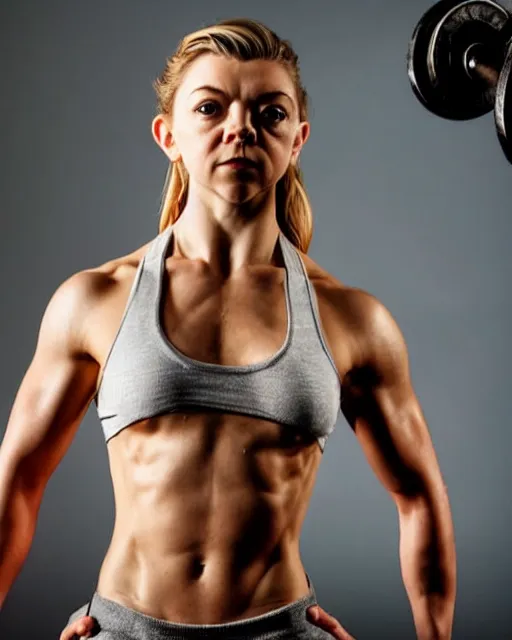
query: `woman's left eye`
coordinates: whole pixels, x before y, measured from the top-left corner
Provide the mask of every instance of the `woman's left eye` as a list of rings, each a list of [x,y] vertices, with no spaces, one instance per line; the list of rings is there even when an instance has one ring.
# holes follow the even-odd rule
[[[261,117],[266,117],[268,114],[273,112],[273,114],[269,119],[273,121],[276,120],[276,114],[280,115],[279,121],[283,121],[287,118],[287,114],[282,108],[275,106],[270,106],[263,110],[260,114]],[[214,102],[206,102],[199,106],[196,110],[198,112],[202,115],[207,117],[213,115],[217,110],[218,105]],[[214,112],[205,113],[202,109],[206,108],[204,107],[214,108]]]
[[[281,121],[283,121],[287,116],[286,112],[282,109],[278,107],[272,106],[263,111],[262,115],[269,112],[269,111],[273,111],[274,113],[281,114],[280,122]]]

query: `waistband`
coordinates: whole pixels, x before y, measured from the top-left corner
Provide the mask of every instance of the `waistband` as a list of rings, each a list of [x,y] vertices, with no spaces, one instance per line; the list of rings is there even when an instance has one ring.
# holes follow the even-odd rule
[[[88,612],[85,605],[71,615],[70,622],[84,615],[88,614],[97,620],[100,629],[109,633],[109,637],[127,640],[193,640],[205,638],[228,640],[242,639],[265,640],[303,637],[312,626],[306,619],[306,610],[317,603],[315,590],[308,576],[309,593],[301,599],[258,616],[221,624],[206,625],[186,624],[171,622],[144,614],[103,597],[95,591],[87,608]]]

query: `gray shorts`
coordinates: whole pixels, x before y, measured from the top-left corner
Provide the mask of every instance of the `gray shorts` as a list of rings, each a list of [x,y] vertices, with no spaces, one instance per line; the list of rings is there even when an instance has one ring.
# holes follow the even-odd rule
[[[170,622],[149,616],[105,598],[94,592],[91,602],[81,607],[70,616],[68,624],[86,614],[90,604],[89,615],[97,620],[100,631],[94,638],[98,640],[195,640],[205,638],[220,640],[325,640],[332,639],[332,635],[315,626],[306,619],[306,609],[316,603],[316,596],[313,585],[308,577],[310,592],[306,596],[292,603],[259,616],[224,624],[206,625],[193,625]]]

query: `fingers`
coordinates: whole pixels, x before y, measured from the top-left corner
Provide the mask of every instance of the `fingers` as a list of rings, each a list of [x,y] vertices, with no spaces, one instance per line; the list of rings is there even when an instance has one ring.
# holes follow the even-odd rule
[[[84,616],[79,618],[67,626],[62,632],[58,640],[76,640],[76,637],[81,638],[88,638],[92,637],[92,633],[95,625],[95,620],[90,616]]]
[[[329,633],[338,640],[356,640],[353,636],[349,634],[347,630],[342,627],[338,620],[330,615],[318,605],[315,605],[307,610],[308,616],[311,622]]]

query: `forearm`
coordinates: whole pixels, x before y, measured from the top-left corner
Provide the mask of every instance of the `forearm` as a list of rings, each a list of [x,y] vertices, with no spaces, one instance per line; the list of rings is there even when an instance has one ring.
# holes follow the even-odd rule
[[[8,593],[20,571],[29,553],[35,531],[40,502],[40,496],[35,496],[33,492],[12,489],[8,491],[5,484],[1,482],[0,493],[0,608],[1,610]]]
[[[456,556],[452,521],[447,494],[443,487],[435,496],[424,495],[404,501],[399,506],[400,536],[400,558],[403,580],[411,605],[418,638],[422,640],[450,640],[452,630],[456,588]]]

